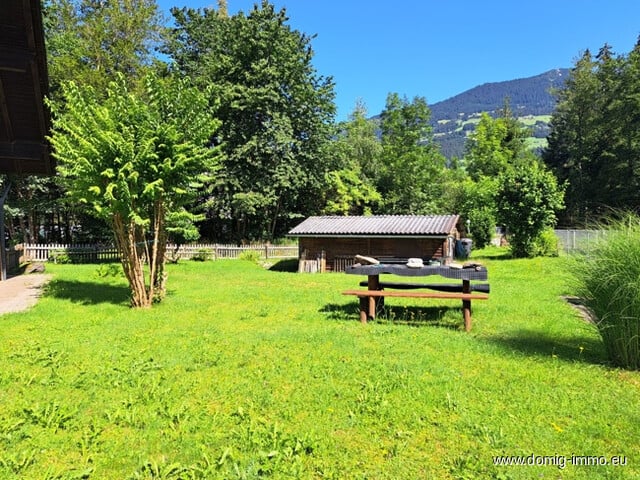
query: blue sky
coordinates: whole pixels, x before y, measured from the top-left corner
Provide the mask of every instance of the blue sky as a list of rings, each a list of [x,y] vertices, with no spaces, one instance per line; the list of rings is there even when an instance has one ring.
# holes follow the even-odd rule
[[[286,8],[291,27],[310,35],[317,35],[312,42],[314,65],[319,74],[333,77],[336,85],[337,120],[345,120],[352,111],[357,100],[363,100],[370,115],[378,114],[384,107],[387,94],[392,91],[408,97],[423,96],[430,105],[481,84],[533,76],[555,68],[571,67],[578,56],[588,47],[594,54],[607,42],[617,54],[626,54],[632,49],[640,33],[640,0],[546,0],[527,1],[507,0],[316,0],[271,0],[277,8]],[[217,0],[159,0],[158,5],[168,15],[171,7],[217,7]],[[252,0],[227,0],[230,14],[240,11],[248,12],[256,2]]]

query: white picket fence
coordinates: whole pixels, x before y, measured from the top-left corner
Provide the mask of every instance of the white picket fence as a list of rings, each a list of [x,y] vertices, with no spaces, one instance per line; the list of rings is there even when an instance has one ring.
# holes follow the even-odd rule
[[[166,256],[171,259],[190,259],[197,257],[211,260],[224,259],[238,259],[243,252],[254,251],[263,259],[273,259],[294,258],[298,257],[298,246],[285,246],[266,244],[239,245],[217,244],[196,244],[180,245],[177,249],[175,244],[167,244]],[[120,260],[116,247],[112,245],[71,244],[23,244],[23,261],[41,262],[54,261],[62,257],[75,263],[116,262]]]

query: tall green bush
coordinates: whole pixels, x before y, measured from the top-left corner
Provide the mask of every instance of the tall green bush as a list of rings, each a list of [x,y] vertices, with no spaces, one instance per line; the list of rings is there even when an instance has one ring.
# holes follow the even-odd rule
[[[558,185],[555,176],[534,158],[529,158],[529,162],[523,161],[515,168],[504,172],[498,179],[499,186],[496,193],[497,207],[497,216],[500,223],[506,225],[513,257],[531,257],[536,256],[536,242],[544,230],[555,225],[556,221],[556,212],[563,208],[564,187]]]
[[[640,219],[637,215],[627,214],[623,218],[615,220],[606,226],[607,234],[583,255],[574,259],[571,268],[575,282],[575,290],[578,296],[582,298],[586,307],[591,311],[611,362],[617,366],[629,369],[640,370]]]

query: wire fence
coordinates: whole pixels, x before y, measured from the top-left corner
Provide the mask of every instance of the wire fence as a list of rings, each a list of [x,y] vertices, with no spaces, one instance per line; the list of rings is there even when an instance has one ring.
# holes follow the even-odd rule
[[[584,252],[590,248],[594,243],[602,238],[607,232],[603,230],[590,230],[568,229],[559,229],[554,230],[559,242],[559,248],[566,253],[575,253]]]

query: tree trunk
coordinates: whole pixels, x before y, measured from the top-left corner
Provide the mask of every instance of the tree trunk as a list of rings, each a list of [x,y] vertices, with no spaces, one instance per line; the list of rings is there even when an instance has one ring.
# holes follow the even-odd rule
[[[164,210],[163,199],[159,197],[154,204],[153,229],[153,239],[151,255],[149,259],[150,267],[150,290],[149,295],[152,301],[159,301],[164,298],[166,291],[166,281],[164,268],[165,264],[166,242],[166,235],[164,225],[164,220],[165,214]]]
[[[131,220],[126,221],[117,213],[113,219],[113,228],[115,235],[116,244],[120,253],[121,261],[125,275],[129,284],[131,292],[131,307],[147,307],[151,306],[152,300],[145,284],[143,262],[141,254],[141,249],[138,243],[142,240],[139,227]]]
[[[274,240],[277,223],[277,221],[280,209],[281,197],[279,196],[275,206],[275,210],[272,216],[270,227],[269,236],[269,240],[272,241]]]

